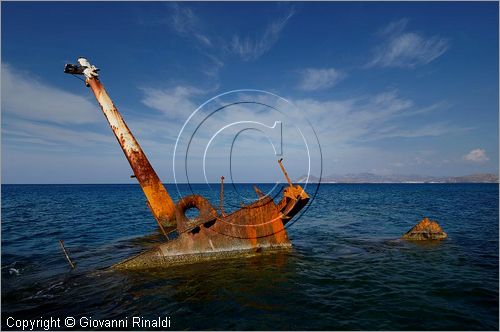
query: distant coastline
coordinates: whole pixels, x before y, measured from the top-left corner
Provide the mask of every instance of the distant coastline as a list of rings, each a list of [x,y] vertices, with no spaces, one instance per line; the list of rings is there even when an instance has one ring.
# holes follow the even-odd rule
[[[321,178],[321,183],[416,183],[414,184],[423,183],[499,183],[499,178],[497,174],[489,173],[482,173],[459,176],[446,176],[440,177],[434,176],[412,175],[379,175],[371,173],[355,173],[357,174],[335,175],[326,176]],[[310,174],[308,181],[306,175],[302,175],[297,181],[299,183],[309,182],[310,183],[315,183],[319,182],[319,177]]]
[[[411,184],[434,183],[439,184],[482,183],[499,183],[499,175],[491,173],[480,173],[461,176],[444,176],[406,175],[380,175],[372,173],[350,173],[352,174],[323,176],[321,179],[321,184],[333,184],[337,183],[342,184],[396,184],[400,183],[405,184]],[[139,185],[137,182],[133,181],[128,183],[37,183],[1,183],[1,185]],[[319,183],[319,178],[314,175],[310,175],[308,181],[306,175],[303,175],[293,182],[298,183]],[[236,184],[275,184],[275,182],[233,182]],[[194,182],[190,183],[184,182],[177,182],[178,185],[205,185],[208,183],[202,182]],[[162,182],[166,185],[176,185],[172,182]],[[219,182],[210,182],[211,185],[219,185]]]

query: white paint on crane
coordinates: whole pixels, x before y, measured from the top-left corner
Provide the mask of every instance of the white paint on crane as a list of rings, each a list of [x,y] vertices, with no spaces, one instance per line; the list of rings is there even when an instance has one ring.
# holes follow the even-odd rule
[[[135,139],[131,134],[122,118],[116,109],[113,103],[103,88],[98,95],[98,101],[101,106],[106,117],[108,121],[116,136],[123,141],[123,146],[127,153],[133,152],[138,152],[139,148],[138,144]]]

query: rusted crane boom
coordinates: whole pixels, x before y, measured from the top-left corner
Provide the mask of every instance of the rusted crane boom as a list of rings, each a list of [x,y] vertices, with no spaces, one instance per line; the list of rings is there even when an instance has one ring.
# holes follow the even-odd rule
[[[121,147],[127,158],[146,196],[149,206],[161,229],[166,234],[164,226],[172,227],[178,234],[177,238],[162,243],[153,249],[112,266],[118,269],[133,269],[190,262],[217,257],[224,257],[237,253],[258,253],[264,250],[287,248],[292,247],[286,232],[285,225],[309,202],[309,197],[300,185],[294,185],[287,174],[280,158],[278,162],[288,183],[280,202],[276,204],[272,198],[264,194],[255,186],[258,199],[249,205],[243,206],[238,210],[226,214],[223,208],[223,177],[221,177],[221,192],[219,213],[207,199],[199,195],[184,196],[175,205],[142,150],[113,103],[98,78],[97,68],[93,66],[84,58],[78,58],[79,65],[66,64],[65,73],[86,75],[86,83],[92,90]],[[186,211],[192,208],[199,209],[199,215],[195,218],[191,219],[186,216]]]
[[[147,199],[148,205],[161,228],[175,226],[175,204],[160,180],[147,158],[139,144],[131,132],[106,91],[104,87],[98,78],[97,68],[89,63],[87,59],[79,57],[78,61],[81,66],[66,65],[65,72],[73,74],[84,74],[86,78],[86,85],[90,87],[96,98],[133,171]]]

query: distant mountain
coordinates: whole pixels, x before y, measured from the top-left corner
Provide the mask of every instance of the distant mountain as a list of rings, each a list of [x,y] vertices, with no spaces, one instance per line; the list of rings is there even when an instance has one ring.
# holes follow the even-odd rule
[[[463,176],[456,177],[452,177],[448,178],[448,183],[498,183],[499,179],[498,175],[485,173],[487,174],[475,174]]]
[[[486,173],[487,174],[476,174],[452,177],[441,177],[418,175],[379,175],[371,173],[352,173],[354,174],[336,175],[332,175],[321,178],[321,183],[499,183],[499,175]],[[319,178],[313,175],[309,175],[309,182],[314,183],[318,182]],[[297,182],[302,183],[306,182],[308,176],[304,175],[298,179]]]

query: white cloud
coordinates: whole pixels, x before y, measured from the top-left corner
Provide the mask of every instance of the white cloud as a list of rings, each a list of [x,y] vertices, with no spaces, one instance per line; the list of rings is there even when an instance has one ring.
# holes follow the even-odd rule
[[[315,69],[317,68],[308,68],[301,71],[301,77],[300,82],[298,88],[302,90],[309,91],[315,90],[326,89],[331,87],[335,85],[339,81],[345,77],[345,74],[333,68]]]
[[[323,100],[286,98],[298,107],[309,120],[318,134],[325,157],[341,159],[343,167],[348,164],[354,165],[368,153],[367,165],[388,166],[387,162],[402,163],[400,159],[395,158],[391,151],[383,151],[376,148],[379,140],[386,140],[389,144],[395,139],[403,139],[407,141],[420,138],[430,138],[451,134],[456,134],[472,129],[445,122],[426,121],[425,115],[443,107],[450,107],[446,103],[440,102],[422,107],[418,106],[413,100],[403,97],[393,90],[371,95],[366,95],[343,99],[331,99]],[[198,105],[195,100],[203,91],[192,87],[182,86],[165,90],[145,90],[144,103],[167,114],[179,111],[184,115],[178,119],[185,120]],[[271,126],[277,118],[272,112],[255,113],[250,106],[238,105],[214,115],[204,121],[203,127],[198,130],[196,139],[201,141],[206,140],[224,124],[245,120],[249,120],[249,116],[257,116],[258,121]],[[249,153],[255,151],[256,141],[243,139],[238,142],[238,147]],[[165,121],[161,129],[175,135],[179,130],[179,122]],[[202,155],[204,146],[197,141],[193,141],[190,153]],[[300,148],[301,144],[292,145],[287,135],[287,154]],[[198,123],[207,115],[206,110],[195,118],[194,123]],[[325,160],[327,173],[337,166],[329,164],[331,160]],[[249,100],[252,95],[233,96],[237,100]],[[281,109],[282,105],[275,105],[265,100],[256,100]],[[395,164],[390,167],[410,167],[410,158],[406,165]],[[234,100],[224,100],[224,105]],[[187,133],[194,128],[186,127]],[[217,157],[212,151],[211,157]],[[212,105],[214,110],[219,105]],[[294,114],[294,119],[301,117]],[[284,126],[289,126],[285,119]],[[247,169],[248,174],[253,172]]]
[[[381,43],[375,50],[375,54],[372,60],[368,63],[368,67],[376,66],[385,67],[407,67],[411,68],[429,63],[443,54],[449,49],[449,43],[448,39],[443,38],[436,36],[426,37],[416,32],[409,32],[405,31],[408,20],[404,19],[390,24],[379,33],[383,39]]]
[[[205,67],[203,71],[207,76],[216,77],[221,69],[225,66],[224,62],[217,57],[209,54],[205,54],[212,62],[212,64]]]
[[[2,64],[2,130],[3,148],[14,150],[33,150],[46,152],[50,154],[71,151],[81,148],[87,150],[91,147],[99,146],[101,150],[114,145],[113,135],[107,135],[95,131],[104,128],[105,120],[96,102],[49,85],[42,80],[27,72],[22,72],[18,69],[7,64]],[[88,93],[81,81],[82,94]],[[73,79],[68,76],[68,80]],[[96,127],[95,130],[89,129]]]
[[[288,21],[294,14],[294,11],[292,7],[282,18],[275,21],[268,25],[261,37],[256,38],[252,38],[248,36],[244,37],[243,38],[237,35],[233,36],[231,44],[231,51],[240,56],[243,60],[248,61],[256,60],[258,58],[269,51],[279,38],[281,33]]]
[[[200,52],[209,58],[209,64],[204,67],[203,71],[207,76],[216,77],[219,71],[224,65],[224,60],[229,55],[236,55],[245,61],[255,60],[269,51],[279,38],[281,33],[288,21],[294,14],[293,8],[289,9],[284,16],[270,23],[264,30],[261,36],[251,37],[247,36],[243,37],[237,34],[233,34],[229,39],[225,36],[220,36],[209,30],[209,26],[190,8],[183,4],[171,3],[172,13],[169,17],[169,21],[174,30],[181,35],[192,39]]]
[[[466,131],[472,129],[456,126],[445,122],[435,123],[422,123],[422,114],[433,111],[445,104],[439,103],[422,108],[415,105],[412,100],[399,96],[394,90],[373,95],[362,96],[339,100],[334,99],[323,101],[308,99],[294,100],[295,104],[304,112],[309,113],[309,119],[323,139],[331,144],[348,144],[352,145],[390,138],[408,138],[433,137],[453,133]],[[414,121],[404,121],[402,117],[416,117],[420,117],[418,126]]]
[[[205,46],[212,46],[212,42],[210,38],[203,32],[204,29],[199,18],[195,15],[191,9],[185,6],[181,6],[175,2],[172,3],[173,13],[171,16],[171,23],[174,29],[181,34],[194,36],[198,42]]]
[[[102,116],[98,106],[94,103],[79,95],[72,94],[58,88],[54,87],[27,73],[23,73],[9,65],[2,63],[2,78],[1,91],[2,99],[1,103],[2,107],[2,112],[22,118],[30,120],[36,120],[61,124],[79,124],[92,123],[102,121]],[[82,96],[86,89],[82,89]]]
[[[224,65],[220,55],[220,49],[224,49],[223,42],[220,38],[210,33],[207,26],[203,22],[194,12],[191,8],[171,1],[172,14],[169,17],[168,21],[175,31],[186,38],[193,38],[194,43],[200,52],[208,58],[209,60],[204,66],[203,72],[208,76],[216,77],[219,71]]]
[[[111,132],[104,134],[78,128],[66,127],[53,124],[40,123],[35,121],[30,121],[17,119],[9,122],[3,125],[2,132],[4,136],[5,143],[21,148],[35,145],[39,147],[44,146],[45,149],[58,150],[74,150],[74,148],[87,148],[93,146],[102,149],[115,145],[115,141]],[[104,116],[100,118],[101,122],[105,122]]]
[[[424,146],[434,146],[443,136],[461,135],[472,128],[449,122],[436,122],[434,117],[426,117],[429,112],[438,111],[444,107],[450,107],[446,103],[440,102],[429,105],[419,106],[416,101],[403,97],[395,91],[389,91],[378,94],[359,96],[343,99],[332,98],[325,100],[306,99],[292,100],[308,117],[314,128],[319,138],[324,158],[324,174],[368,171],[372,168],[380,169],[389,167],[398,172],[415,172],[420,174],[423,170],[431,172],[436,168],[442,166],[443,162],[438,163],[434,157],[432,163],[428,163],[422,158],[413,160],[415,153],[411,147]],[[447,155],[445,150],[442,155]]]
[[[463,132],[468,131],[474,129],[473,127],[458,127],[445,122],[440,122],[438,123],[434,123],[426,124],[416,128],[406,129],[400,129],[396,127],[390,127],[386,128],[371,136],[371,139],[396,138],[411,138],[428,137],[432,137],[441,136],[447,134]]]
[[[325,172],[330,173],[335,169],[357,169],[363,164],[381,168],[389,162],[394,162],[393,167],[399,167],[400,157],[394,159],[391,151],[378,150],[370,144],[376,140],[399,137],[411,138],[422,137],[432,137],[466,129],[457,127],[446,123],[427,123],[421,115],[441,107],[441,103],[421,108],[413,101],[400,95],[395,91],[387,91],[379,94],[359,96],[345,99],[331,99],[324,100],[288,98],[307,114],[318,134],[324,153],[330,160],[325,160]],[[162,113],[144,112],[140,118],[127,119],[129,126],[155,165],[162,165],[158,169],[167,169],[171,163],[172,147],[183,121],[199,106],[197,99],[202,98],[206,91],[193,86],[183,85],[167,89],[143,88],[142,103]],[[83,99],[101,124],[97,132],[89,130],[83,124],[71,129],[61,124],[40,123],[35,120],[22,120],[9,116],[5,118],[2,127],[4,143],[10,147],[10,151],[26,151],[43,146],[43,151],[52,151],[55,155],[81,149],[86,151],[89,156],[112,152],[119,154],[119,149],[95,104]],[[207,139],[202,135],[206,132],[211,133],[219,129],[221,124],[241,120],[248,120],[248,114],[253,114],[263,123],[271,125],[275,122],[274,114],[267,112],[255,113],[242,104],[227,113],[221,112],[207,120],[205,131],[200,131],[201,139]],[[255,152],[256,140],[242,136],[238,143],[238,149],[250,153]],[[292,156],[301,145],[287,139],[286,153]],[[303,173],[299,166],[289,166],[291,172]],[[251,167],[242,168],[241,173],[253,174]],[[195,148],[199,145],[193,144],[193,153],[202,155],[203,151]],[[419,121],[403,121],[402,117],[413,117]],[[244,100],[250,98],[242,95],[234,98]],[[269,149],[268,142],[263,142],[263,148]],[[221,171],[216,167],[214,171],[218,177]],[[342,161],[331,164],[334,158]],[[214,159],[218,158],[218,154],[210,154]],[[262,160],[255,156],[255,161]]]
[[[187,119],[191,113],[197,109],[198,105],[193,102],[194,97],[206,93],[202,90],[191,86],[179,86],[167,89],[143,88],[144,96],[142,100],[142,103],[165,114],[169,119],[183,120]]]
[[[489,160],[489,158],[486,154],[486,151],[483,149],[477,148],[479,149],[474,149],[472,150],[467,154],[463,156],[463,159],[468,161],[475,162],[479,163],[484,162]]]

